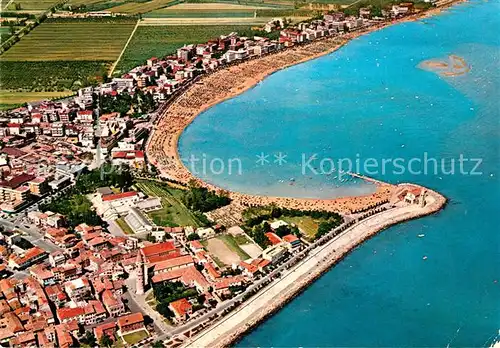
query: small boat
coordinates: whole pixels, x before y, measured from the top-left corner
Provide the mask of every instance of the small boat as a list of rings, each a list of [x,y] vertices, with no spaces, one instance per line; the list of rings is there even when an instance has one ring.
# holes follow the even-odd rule
[[[427,260],[427,258],[429,257],[425,256],[424,255],[423,260]]]
[[[296,180],[294,178],[290,178],[290,181],[293,182]]]
[[[421,238],[425,236],[425,234],[419,234],[418,237]]]

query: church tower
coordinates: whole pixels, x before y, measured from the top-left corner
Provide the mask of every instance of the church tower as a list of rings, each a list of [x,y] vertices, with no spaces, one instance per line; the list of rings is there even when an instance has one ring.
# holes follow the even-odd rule
[[[137,276],[136,283],[136,295],[140,295],[144,294],[144,272],[142,256],[140,251],[139,251],[137,256],[136,263],[136,278]]]

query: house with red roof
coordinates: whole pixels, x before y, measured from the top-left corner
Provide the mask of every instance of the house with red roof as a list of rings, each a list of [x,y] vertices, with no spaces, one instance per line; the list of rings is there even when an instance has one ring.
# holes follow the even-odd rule
[[[186,267],[193,266],[194,264],[194,260],[192,256],[188,255],[184,255],[176,258],[174,258],[159,262],[154,265],[154,274],[156,274],[173,270]]]
[[[174,313],[176,321],[185,321],[192,312],[192,305],[187,299],[183,298],[178,300],[177,300],[170,303],[168,307]]]
[[[119,317],[117,320],[117,325],[119,330],[118,333],[121,336],[133,332],[141,330],[145,330],[144,319],[142,313],[138,312]]]
[[[115,335],[117,330],[116,327],[116,321],[112,321],[107,323],[101,324],[97,326],[93,329],[95,337],[98,342],[101,340],[104,335],[106,335],[114,342],[116,339]]]
[[[102,295],[102,300],[105,307],[109,314],[113,317],[117,317],[121,315],[125,312],[125,306],[122,300],[118,297],[110,290],[105,290]]]
[[[282,242],[281,238],[274,233],[272,232],[265,233],[265,234],[267,238],[272,245],[276,245],[282,243]]]
[[[165,241],[165,242],[153,244],[154,245],[147,246],[141,249],[140,251],[147,260],[149,261],[151,258],[161,256],[165,256],[178,251],[175,247],[174,242],[172,241]]]
[[[286,244],[289,250],[294,250],[300,247],[302,243],[300,239],[296,236],[291,234],[287,235],[285,235],[282,239]]]
[[[62,323],[66,323],[70,321],[76,321],[80,323],[84,323],[85,319],[85,312],[84,308],[80,307],[76,307],[74,308],[60,308],[56,309],[56,313],[58,320]]]

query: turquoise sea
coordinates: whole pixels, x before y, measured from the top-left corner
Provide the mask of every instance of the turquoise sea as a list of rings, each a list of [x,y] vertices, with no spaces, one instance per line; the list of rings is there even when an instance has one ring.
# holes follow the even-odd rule
[[[446,209],[438,214],[390,228],[361,246],[283,309],[239,342],[239,346],[381,346],[385,347],[408,346],[488,346],[500,328],[500,17],[500,1],[473,1],[452,7],[443,14],[415,22],[399,24],[357,39],[332,54],[277,72],[246,93],[215,106],[201,115],[186,129],[179,141],[180,154],[186,161],[192,154],[214,165],[203,168],[200,161],[193,171],[206,180],[230,189],[250,193],[304,197],[328,197],[369,192],[373,186],[336,178],[338,171],[322,175],[319,160],[324,159],[323,173],[329,171],[328,165],[342,159],[372,164],[359,171],[389,182],[415,182],[438,190],[451,200]],[[461,76],[446,77],[423,67],[421,63],[428,60],[448,61],[449,54],[463,57],[471,71]],[[404,171],[390,164],[382,171],[381,160],[397,158],[404,162]],[[431,161],[425,174],[422,161],[425,155],[438,161],[437,172]],[[309,160],[314,153],[318,158],[305,167],[301,156]],[[459,156],[467,159],[460,173]],[[482,162],[472,175],[477,158]],[[455,173],[450,172],[455,159]],[[233,171],[228,172],[230,159]]]

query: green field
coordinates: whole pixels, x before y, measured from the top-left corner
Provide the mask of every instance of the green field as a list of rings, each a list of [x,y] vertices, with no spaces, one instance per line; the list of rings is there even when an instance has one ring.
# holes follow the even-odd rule
[[[123,340],[128,344],[131,345],[135,344],[148,337],[149,337],[149,335],[147,331],[143,330],[135,332],[123,336]]]
[[[97,82],[106,72],[110,62],[80,61],[57,61],[35,62],[25,62],[5,61],[0,58],[0,69],[1,73],[0,84],[0,89],[5,90],[11,90],[16,92],[25,93],[26,91],[39,92],[43,91],[48,92],[75,90],[83,86]]]
[[[125,218],[119,218],[115,220],[118,225],[126,235],[127,234],[133,235],[134,233],[132,229],[127,223],[124,219]]]
[[[174,5],[180,2],[177,0],[151,0],[149,1],[128,2],[121,5],[110,8],[108,10],[115,13],[124,13],[133,15],[136,14],[141,14],[145,13],[162,8]]]
[[[135,21],[94,21],[75,20],[71,21],[46,21],[32,31],[1,56],[1,60],[6,61],[61,61],[76,60],[99,61],[113,61],[117,59],[135,25]]]
[[[228,26],[139,26],[114,72],[117,75],[121,74],[140,64],[144,64],[146,60],[154,56],[158,57],[162,57],[175,52],[177,48],[181,47],[185,44],[196,43],[203,43],[220,35],[229,33],[235,31],[250,30],[249,26],[232,25]]]
[[[0,104],[5,105],[18,105],[23,103],[36,101],[46,99],[59,98],[74,94],[68,91],[66,92],[15,92],[0,90]]]
[[[305,233],[307,238],[312,240],[315,236],[316,232],[317,232],[320,221],[312,218],[308,216],[293,217],[281,216],[279,219],[289,223],[290,224],[295,224],[301,231]]]
[[[183,193],[181,190],[168,187],[152,181],[139,181],[136,185],[142,192],[151,197],[161,197],[163,209],[147,213],[156,225],[169,227],[182,226],[188,226],[199,227],[199,223],[195,216],[182,204],[181,197]]]
[[[13,0],[9,5],[6,10],[12,11],[15,10],[47,10],[52,7],[59,3],[64,2],[61,0]],[[5,0],[5,4],[9,2],[8,0]]]

